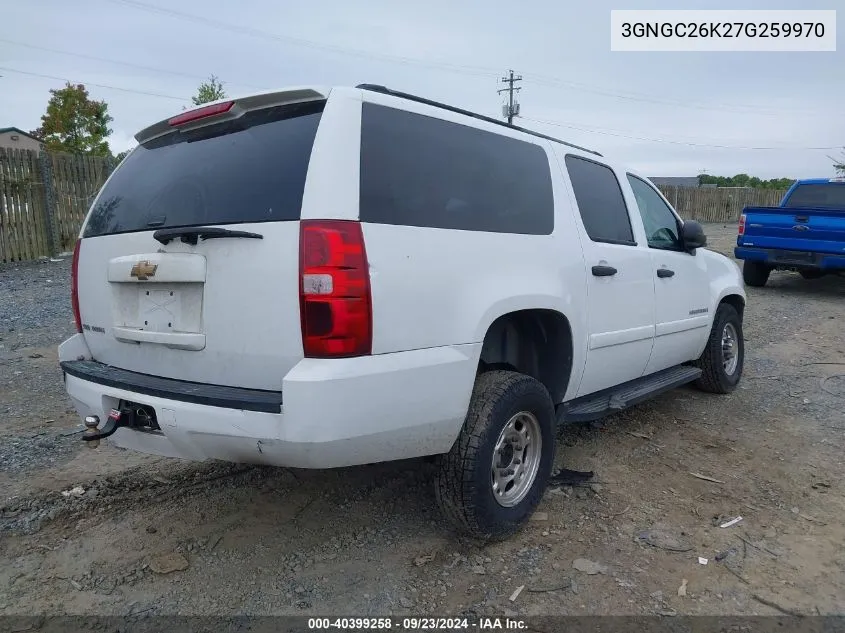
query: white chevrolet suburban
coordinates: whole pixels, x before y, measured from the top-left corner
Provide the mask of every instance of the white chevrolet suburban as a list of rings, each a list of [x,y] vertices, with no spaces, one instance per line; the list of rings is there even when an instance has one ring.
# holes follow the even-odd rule
[[[88,428],[84,439],[94,446],[104,437],[121,447],[167,456],[313,468],[326,468],[436,455],[436,496],[447,517],[465,533],[488,538],[506,537],[528,518],[540,500],[553,465],[557,427],[598,418],[688,382],[714,393],[732,392],[742,376],[744,289],[738,266],[708,249],[701,225],[683,221],[649,180],[589,150],[459,109],[375,85],[352,88],[297,88],[209,104],[152,125],[136,135],[139,144],[107,180],[84,222],[73,257],[72,304],[79,332],[59,347],[67,391]]]

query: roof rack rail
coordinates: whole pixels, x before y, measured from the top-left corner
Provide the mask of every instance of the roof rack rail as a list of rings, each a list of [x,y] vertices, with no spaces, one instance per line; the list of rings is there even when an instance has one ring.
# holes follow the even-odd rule
[[[603,156],[599,152],[592,150],[534,131],[530,130],[502,121],[483,115],[445,104],[407,93],[392,90],[382,85],[362,83],[355,88],[397,97],[421,103],[467,116],[505,127],[541,138],[565,145],[598,156]]]

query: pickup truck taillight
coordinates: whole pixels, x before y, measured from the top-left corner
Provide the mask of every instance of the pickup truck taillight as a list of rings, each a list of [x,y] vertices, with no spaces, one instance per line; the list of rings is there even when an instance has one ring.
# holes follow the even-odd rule
[[[738,235],[740,236],[744,235],[746,222],[746,215],[742,214],[739,220],[738,231]]]
[[[369,273],[362,229],[359,222],[342,220],[314,221],[305,220],[300,222],[300,301],[302,336],[304,355],[311,358],[332,358],[358,356],[370,354],[372,345],[372,308]]]
[[[78,238],[74,248],[72,259],[71,282],[71,292],[72,308],[76,326],[77,332],[81,333],[83,331],[80,311],[78,291],[78,277],[79,259],[82,240]]]

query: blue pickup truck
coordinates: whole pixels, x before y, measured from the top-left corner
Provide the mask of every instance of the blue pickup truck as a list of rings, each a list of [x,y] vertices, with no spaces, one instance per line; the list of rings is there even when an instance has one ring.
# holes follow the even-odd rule
[[[829,273],[845,273],[845,178],[829,179],[809,179],[796,181],[784,196],[778,207],[746,207],[741,215],[735,252],[736,258],[743,260],[743,277],[748,286],[764,286],[772,270],[795,270],[806,279],[815,279]]]

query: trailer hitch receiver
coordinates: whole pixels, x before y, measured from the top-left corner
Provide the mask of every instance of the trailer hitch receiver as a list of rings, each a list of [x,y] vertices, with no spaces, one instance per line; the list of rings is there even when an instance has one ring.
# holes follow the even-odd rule
[[[140,432],[161,433],[154,408],[150,406],[124,401],[120,401],[117,408],[112,408],[105,423],[100,428],[100,418],[95,415],[86,416],[84,421],[86,428],[82,438],[92,448],[97,448],[99,440],[111,436],[119,427],[128,427]]]

